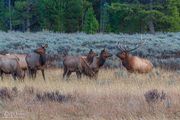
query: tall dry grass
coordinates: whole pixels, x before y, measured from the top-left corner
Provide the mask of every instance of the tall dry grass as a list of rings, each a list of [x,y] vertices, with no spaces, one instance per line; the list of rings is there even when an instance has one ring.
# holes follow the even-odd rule
[[[152,73],[146,74],[128,74],[125,70],[113,69],[108,69],[100,70],[98,80],[92,80],[84,77],[80,80],[76,79],[76,75],[74,73],[68,81],[62,80],[62,69],[46,70],[47,81],[45,83],[40,72],[36,80],[32,80],[26,77],[25,81],[13,81],[11,77],[7,77],[2,81],[0,81],[0,88],[8,87],[9,89],[15,87],[18,89],[18,94],[13,100],[7,101],[0,100],[1,119],[5,114],[8,118],[11,114],[11,117],[17,117],[17,119],[34,120],[51,120],[49,119],[58,120],[80,120],[132,120],[136,119],[149,120],[163,120],[180,119],[180,75],[180,71],[170,71],[159,69],[154,69]],[[146,102],[144,97],[144,93],[152,89],[156,89],[161,92],[163,90],[167,95],[167,99],[162,102],[155,103],[153,107],[154,109],[150,111],[150,106]],[[43,94],[45,92],[53,92],[58,91],[64,96],[71,96],[70,99],[59,102],[50,100],[42,101],[37,100],[37,93]]]

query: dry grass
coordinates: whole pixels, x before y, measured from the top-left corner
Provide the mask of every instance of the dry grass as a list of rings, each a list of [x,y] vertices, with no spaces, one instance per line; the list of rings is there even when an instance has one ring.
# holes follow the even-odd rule
[[[18,91],[18,95],[14,99],[10,101],[4,101],[0,99],[0,112],[1,110],[0,118],[9,117],[28,120],[51,120],[49,119],[58,120],[75,120],[79,119],[84,120],[130,120],[134,119],[149,120],[163,120],[180,119],[180,75],[180,71],[167,71],[159,69],[155,69],[152,73],[142,75],[136,74],[128,74],[126,71],[117,69],[109,70],[102,70],[100,71],[98,80],[91,80],[85,77],[84,76],[81,80],[77,80],[75,74],[72,75],[70,80],[66,81],[62,80],[62,70],[46,70],[47,81],[44,82],[40,73],[35,81],[31,80],[27,78],[23,82],[19,81],[13,81],[10,76],[3,80],[5,81],[0,81],[0,88],[6,87],[10,88],[17,87]],[[145,102],[144,93],[152,89],[163,90],[168,95],[168,99],[162,102],[155,104],[153,112],[149,109],[149,105]],[[64,96],[71,96],[70,100],[58,102],[49,100],[50,101],[39,101],[35,98],[37,93],[49,92],[53,92],[58,91]]]

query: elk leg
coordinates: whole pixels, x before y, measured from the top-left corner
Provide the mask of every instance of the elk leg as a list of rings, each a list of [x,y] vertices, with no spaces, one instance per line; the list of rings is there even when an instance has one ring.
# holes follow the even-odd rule
[[[24,70],[22,71],[23,77],[23,81],[25,79],[25,75],[26,71]]]
[[[44,81],[45,81],[45,76],[44,69],[41,70]]]
[[[97,80],[98,78],[98,72],[94,75],[94,79]]]
[[[67,73],[67,69],[68,68],[64,67],[63,79],[66,77]]]
[[[72,72],[70,71],[68,71],[66,77],[68,80]]]
[[[81,79],[81,73],[82,72],[78,71],[76,73],[78,79]]]
[[[37,70],[34,70],[34,80],[36,78],[37,74]]]
[[[36,70],[35,69],[31,69],[31,76],[33,80],[36,78]]]
[[[29,68],[29,76],[32,80],[33,76],[33,70]]]
[[[15,77],[17,77],[16,73],[12,73],[12,76],[14,80],[18,79]]]
[[[3,72],[1,70],[0,74],[2,82],[3,80]]]
[[[33,72],[33,80],[35,80],[37,72],[38,71],[34,69]]]

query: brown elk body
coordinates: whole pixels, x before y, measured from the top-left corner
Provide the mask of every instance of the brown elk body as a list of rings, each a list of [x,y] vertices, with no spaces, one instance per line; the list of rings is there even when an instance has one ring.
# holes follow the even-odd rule
[[[18,61],[21,69],[23,70],[27,70],[28,68],[26,60],[26,56],[28,55],[24,54],[6,54],[7,57],[11,58],[15,58],[20,59]]]
[[[7,74],[11,74],[14,80],[16,80],[16,78],[23,79],[24,79],[24,73],[20,67],[18,60],[19,61],[17,58],[10,58],[5,55],[0,55],[0,73],[1,79],[3,79],[3,75],[4,73]]]
[[[101,52],[99,57],[94,57],[93,61],[90,65],[90,67],[94,73],[94,76],[93,76],[96,80],[98,75],[99,70],[104,64],[107,58],[111,57],[113,55],[111,54],[105,49],[104,48]]]
[[[131,50],[122,49],[122,47],[118,47],[122,50],[116,55],[121,60],[122,64],[127,70],[129,72],[145,73],[147,73],[151,71],[152,71],[153,67],[153,64],[148,60],[143,58],[139,58],[141,57],[131,55],[129,52],[134,50],[138,48],[139,48],[139,46]]]
[[[96,55],[96,53],[91,50],[90,51],[87,56],[65,56],[63,61],[64,69],[63,78],[69,78],[72,72],[76,72],[77,78],[81,78],[81,74],[84,74],[88,76],[93,76],[93,72],[90,68],[89,66],[92,62],[93,59]]]
[[[28,67],[29,73],[31,77],[31,78],[35,79],[36,77],[37,70],[41,70],[44,81],[45,79],[45,75],[44,71],[46,64],[46,49],[48,46],[46,43],[45,45],[38,48],[31,53],[27,54],[26,59],[26,60]]]

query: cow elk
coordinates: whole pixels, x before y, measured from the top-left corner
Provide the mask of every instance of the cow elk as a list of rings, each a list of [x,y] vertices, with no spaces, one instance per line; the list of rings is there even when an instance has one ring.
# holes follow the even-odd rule
[[[18,60],[19,61],[18,59],[14,58],[9,58],[4,55],[5,56],[0,56],[0,72],[1,80],[3,80],[3,74],[11,74],[14,80],[18,79],[17,78],[22,80],[23,78],[24,80],[24,72],[22,72],[22,68],[21,70]]]
[[[95,52],[91,49],[88,54],[87,56],[65,56],[63,61],[64,69],[63,77],[64,79],[68,79],[70,76],[72,72],[76,72],[77,78],[79,78],[80,79],[82,74],[83,74],[90,77],[94,75],[93,71],[91,70],[89,65],[91,64],[94,57],[97,56]]]
[[[28,67],[29,73],[32,78],[35,79],[36,77],[37,70],[41,70],[44,81],[45,79],[45,75],[44,71],[46,64],[46,49],[48,46],[46,43],[43,47],[43,45],[39,48],[35,50],[31,53],[27,54],[26,59],[26,60]]]
[[[118,52],[116,56],[119,58],[120,58],[121,61],[123,66],[128,70],[126,71],[133,73],[131,72],[140,73],[147,73],[151,71],[152,71],[153,67],[153,64],[148,60],[143,58],[139,58],[141,57],[131,55],[130,52],[135,50],[139,48],[139,47],[143,45],[144,42],[142,42],[135,47],[135,48],[128,50],[126,49],[128,48],[122,47],[118,42],[118,47],[120,50],[119,54]]]
[[[104,64],[106,61],[106,59],[112,56],[113,55],[109,53],[107,49],[103,49],[100,54],[99,57],[94,57],[93,61],[90,65],[90,67],[94,73],[94,76],[93,76],[96,80],[98,75],[99,70]]]
[[[26,60],[26,54],[6,54],[5,56],[9,58],[14,58],[18,59],[18,63],[19,63],[21,69],[23,70],[25,76],[25,72],[28,68]]]

